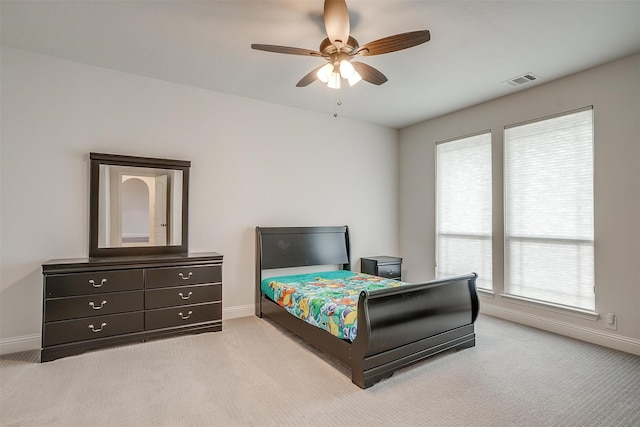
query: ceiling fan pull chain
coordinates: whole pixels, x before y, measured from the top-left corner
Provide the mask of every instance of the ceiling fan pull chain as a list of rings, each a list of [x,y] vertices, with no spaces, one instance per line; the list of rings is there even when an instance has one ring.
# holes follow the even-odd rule
[[[342,102],[339,95],[340,95],[339,91],[341,90],[337,89],[335,95],[334,114],[334,118],[337,118],[338,116],[337,108],[342,105]]]

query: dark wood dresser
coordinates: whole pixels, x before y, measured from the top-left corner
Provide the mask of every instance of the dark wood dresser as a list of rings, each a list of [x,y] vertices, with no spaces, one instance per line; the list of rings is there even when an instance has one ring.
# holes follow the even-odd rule
[[[402,258],[389,256],[377,256],[373,257],[361,258],[361,272],[364,273],[391,279],[402,280],[401,275]]]
[[[222,331],[222,255],[212,252],[168,255],[93,258],[52,260],[42,265],[44,290],[41,361],[44,362],[90,350],[136,341],[187,333]]]

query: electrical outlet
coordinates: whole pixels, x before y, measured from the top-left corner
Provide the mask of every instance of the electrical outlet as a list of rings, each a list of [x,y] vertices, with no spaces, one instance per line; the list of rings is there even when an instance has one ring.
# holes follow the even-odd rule
[[[613,313],[607,313],[605,320],[606,324],[607,329],[617,330],[617,316]]]

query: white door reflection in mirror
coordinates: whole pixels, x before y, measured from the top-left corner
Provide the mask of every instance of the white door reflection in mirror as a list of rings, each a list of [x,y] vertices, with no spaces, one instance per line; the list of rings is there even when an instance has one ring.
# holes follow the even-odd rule
[[[167,233],[168,229],[167,218],[167,196],[168,192],[167,185],[167,175],[156,176],[154,180],[155,202],[155,208],[154,219],[152,226],[154,237],[153,245],[158,246],[163,246],[167,244]]]

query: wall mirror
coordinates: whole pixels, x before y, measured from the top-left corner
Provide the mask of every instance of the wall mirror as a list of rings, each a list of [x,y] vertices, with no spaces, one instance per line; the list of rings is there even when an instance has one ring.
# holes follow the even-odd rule
[[[138,157],[96,153],[90,153],[90,238],[89,257],[144,255],[186,253],[188,238],[188,215],[189,161]]]

